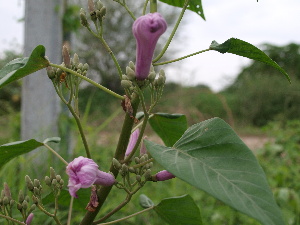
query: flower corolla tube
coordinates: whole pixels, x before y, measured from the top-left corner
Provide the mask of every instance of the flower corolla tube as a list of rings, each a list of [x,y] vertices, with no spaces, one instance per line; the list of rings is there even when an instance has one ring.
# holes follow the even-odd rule
[[[165,32],[167,28],[167,24],[165,20],[159,13],[155,12],[156,13],[150,13],[140,17],[133,23],[132,31],[136,39],[136,69],[135,71],[137,80],[143,80],[147,78],[150,70],[151,65],[155,47],[160,36]]]
[[[76,198],[78,197],[76,193],[80,188],[88,188],[95,184],[106,186],[110,186],[114,184],[115,183],[115,179],[113,175],[102,171],[98,169],[98,165],[91,159],[80,156],[80,157],[76,158],[71,162],[70,162],[66,168],[66,173],[68,174],[69,178],[68,186],[70,195]]]

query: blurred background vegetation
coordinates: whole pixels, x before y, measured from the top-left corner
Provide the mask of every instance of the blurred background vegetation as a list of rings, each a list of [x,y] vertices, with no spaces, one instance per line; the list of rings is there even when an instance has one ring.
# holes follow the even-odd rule
[[[245,136],[267,137],[267,144],[260,144],[258,148],[253,149],[267,175],[268,180],[278,203],[282,209],[287,225],[300,225],[300,153],[300,45],[292,43],[285,46],[277,46],[266,44],[260,46],[269,56],[287,71],[291,78],[292,85],[274,69],[260,62],[253,62],[242,68],[233,83],[217,93],[213,92],[209,87],[202,85],[188,87],[175,83],[166,83],[164,94],[156,108],[156,112],[181,113],[187,116],[190,125],[214,117],[220,117],[234,127],[238,134]],[[85,85],[81,89],[80,102],[81,116],[91,148],[101,168],[108,168],[113,152],[115,148],[121,126],[123,115],[119,101],[91,86]],[[64,18],[65,40],[71,47],[72,52],[78,52],[83,62],[88,62],[91,68],[89,76],[118,93],[123,94],[115,69],[111,61],[98,41],[77,25],[78,6],[74,4],[65,6],[66,13]],[[193,197],[201,211],[204,224],[225,225],[248,224],[260,224],[226,206],[219,201],[177,179],[170,181],[146,185],[141,192],[147,195],[157,203],[163,198],[182,195],[188,193]],[[113,47],[122,68],[125,68],[129,60],[135,61],[135,43],[130,33],[131,25],[130,18],[123,16],[125,12],[115,10],[113,2],[106,6],[110,12],[105,24],[107,42]],[[13,83],[0,90],[0,145],[19,140],[20,121],[21,81]],[[28,173],[43,181],[43,175],[38,173],[38,169],[29,163],[30,159],[22,156],[8,163],[0,172],[0,183],[7,182],[11,188],[15,198],[20,189],[25,189],[23,177]],[[84,153],[74,122],[68,115],[61,114],[60,130],[61,138],[71,133],[72,141],[63,140],[60,146],[53,146],[68,160]],[[150,212],[121,223],[123,225],[138,224],[143,225],[166,224]],[[45,151],[45,167],[54,166],[57,172],[67,181],[64,165],[59,162],[49,153]],[[113,220],[140,210],[137,194],[129,205],[111,218]],[[13,49],[2,54],[0,60],[0,68],[13,59],[21,56],[20,52]],[[114,189],[112,201],[104,207],[105,212],[111,210],[125,195]],[[54,224],[49,218],[41,216],[40,220],[35,216],[34,224]],[[169,23],[174,23],[175,14],[171,10],[168,19]],[[146,133],[150,138],[157,139],[154,133],[149,128]],[[67,218],[67,208],[63,208],[61,215],[65,222]],[[74,213],[74,225],[76,220],[80,220],[79,214]],[[66,29],[72,25],[73,30]],[[154,172],[160,170],[159,165]],[[122,27],[122,32],[116,29]],[[172,49],[174,55],[177,49]],[[165,43],[163,39],[159,44]]]

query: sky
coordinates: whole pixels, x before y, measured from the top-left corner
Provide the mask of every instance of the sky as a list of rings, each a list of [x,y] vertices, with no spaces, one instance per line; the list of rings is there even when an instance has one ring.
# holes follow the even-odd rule
[[[226,1],[222,0],[202,0],[206,21],[195,13],[188,11],[183,20],[184,26],[179,27],[179,31],[184,38],[180,41],[174,41],[171,45],[181,46],[182,51],[178,52],[178,57],[199,51],[208,48],[211,42],[215,39],[218,43],[222,43],[232,37],[240,39],[259,47],[264,43],[268,43],[276,45],[285,45],[292,42],[300,44],[300,0],[258,0],[230,0]],[[229,54],[221,54],[214,51],[210,51],[175,63],[181,70],[172,70],[172,66],[166,66],[167,76],[169,80],[179,82],[185,85],[191,85],[206,84],[216,91],[220,90],[233,81],[242,67],[250,63],[250,61],[242,57]],[[19,22],[24,16],[25,0],[9,0],[11,1],[0,0],[0,56],[6,49],[22,49],[24,34],[23,22]]]

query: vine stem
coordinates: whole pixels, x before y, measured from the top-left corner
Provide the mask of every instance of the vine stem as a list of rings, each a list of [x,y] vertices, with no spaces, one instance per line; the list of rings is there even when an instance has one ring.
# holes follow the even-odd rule
[[[159,63],[153,63],[153,66],[155,66],[167,64],[179,61],[195,55],[206,52],[212,50],[210,49],[204,49],[206,50],[202,50],[188,55],[172,60]]]
[[[112,221],[105,223],[97,224],[100,225],[108,225],[123,221],[135,216],[141,214],[145,212],[153,209],[155,207],[153,206],[148,208],[147,208],[143,210],[130,215],[117,220]]]
[[[8,216],[7,216],[0,214],[0,217],[5,218],[7,220],[9,220],[15,223],[23,225],[26,225],[26,223],[22,222]]]
[[[75,120],[80,134],[81,136],[82,141],[85,148],[86,153],[88,158],[91,158],[91,154],[89,150],[88,144],[85,136],[81,122],[79,117],[76,113],[73,108],[65,99],[60,92],[55,84],[53,82],[53,84],[55,88],[56,92],[60,98],[63,102],[68,108]]]
[[[49,65],[53,67],[59,68],[64,71],[68,72],[88,82],[97,87],[111,95],[122,100],[124,99],[124,97],[112,91],[100,84],[74,71],[70,69],[63,66],[51,63]]]
[[[185,0],[185,2],[182,8],[182,10],[173,29],[171,34],[164,47],[160,53],[153,61],[153,63],[157,62],[164,54],[168,48],[174,36],[181,21],[185,12],[185,10],[186,10],[190,0]]]
[[[134,119],[131,117],[136,115],[137,109],[139,105],[139,97],[135,94],[134,93],[131,99],[131,102],[133,110],[133,114],[132,116],[127,113],[126,113],[122,128],[117,146],[114,156],[119,161],[124,159],[124,157],[129,140],[131,133],[132,128],[134,123]],[[112,186],[101,186],[99,191],[97,192],[99,193],[98,198],[98,203],[99,203],[95,211],[91,212],[90,211],[86,213],[80,224],[81,225],[91,225],[99,212],[104,203],[112,188]],[[116,178],[119,172],[113,165],[113,163],[111,163],[110,170],[114,175]]]
[[[122,74],[123,74],[120,66],[113,52],[105,40],[102,35],[103,35],[102,32],[103,34],[102,25],[101,28],[101,34],[99,35],[92,31],[90,27],[87,27],[87,28],[91,34],[92,34],[101,41],[102,44],[106,50],[112,58],[118,71],[118,73],[121,80],[122,78]]]
[[[70,205],[68,215],[67,225],[71,225],[72,211],[74,199],[74,197],[71,197]]]
[[[157,0],[150,0],[150,13],[153,13],[157,12]]]
[[[66,165],[68,165],[68,162],[61,157],[57,152],[48,145],[45,143],[42,144],[56,156]]]

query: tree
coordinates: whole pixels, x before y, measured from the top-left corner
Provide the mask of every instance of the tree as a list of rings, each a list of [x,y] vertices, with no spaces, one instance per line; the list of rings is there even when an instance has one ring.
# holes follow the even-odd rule
[[[22,139],[36,138],[41,139],[57,134],[57,123],[59,112],[59,102],[54,89],[44,70],[41,70],[30,76],[24,78],[22,89],[22,126],[21,133]],[[41,44],[45,46],[47,50],[46,54],[52,62],[60,62],[62,40],[61,25],[61,20],[57,10],[55,10],[59,4],[60,0],[49,1],[45,0],[37,2],[33,0],[27,0],[25,4],[25,38],[24,53],[27,57],[37,45]]]
[[[231,106],[237,117],[254,125],[262,126],[270,121],[278,119],[299,119],[300,111],[300,46],[294,43],[292,43],[285,46],[276,46],[268,44],[264,44],[265,51],[271,58],[287,71],[291,78],[292,84],[288,83],[285,78],[267,65],[256,61],[247,66],[244,67],[235,80],[224,92],[228,96],[230,95]]]

